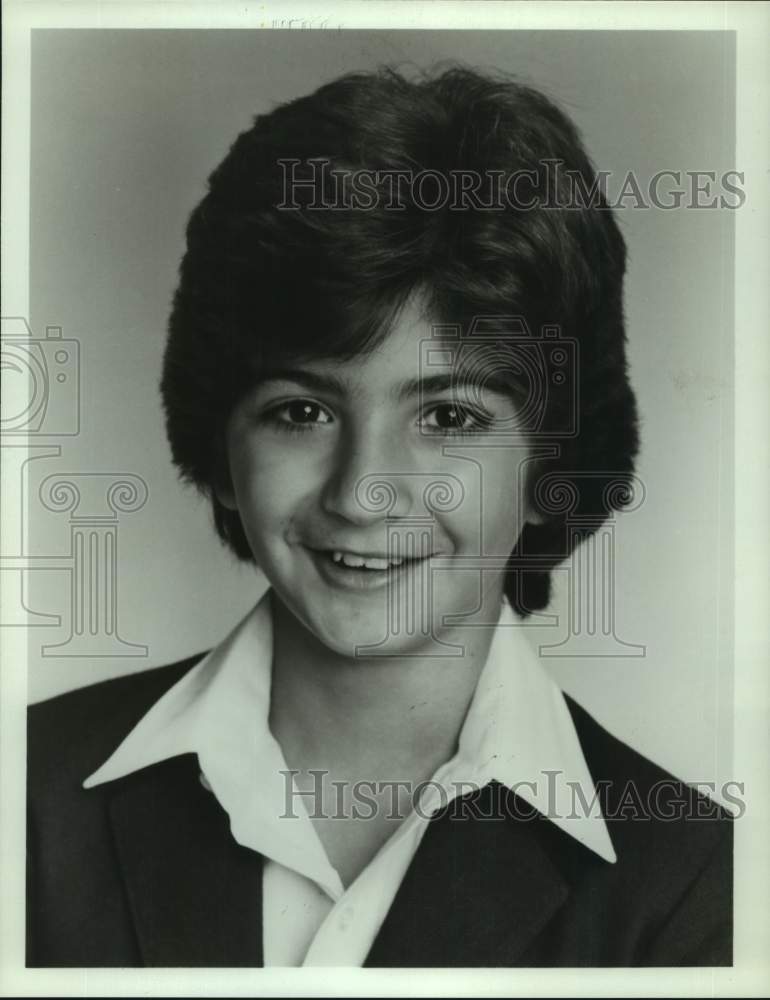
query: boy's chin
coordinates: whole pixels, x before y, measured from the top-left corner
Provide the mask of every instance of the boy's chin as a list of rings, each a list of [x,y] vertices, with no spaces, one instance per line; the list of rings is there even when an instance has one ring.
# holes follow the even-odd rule
[[[417,657],[426,655],[424,636],[410,636],[388,635],[384,629],[370,629],[360,628],[347,630],[344,635],[338,634],[327,635],[320,637],[328,649],[341,656],[352,660],[369,661],[387,660],[389,658]]]
[[[341,657],[360,659],[454,654],[457,648],[440,624],[448,616],[470,614],[479,607],[477,587],[469,588],[471,593],[459,592],[454,588],[434,591],[431,611],[432,623],[424,620],[427,608],[413,598],[394,603],[386,588],[363,595],[330,592],[300,587],[285,604],[292,614],[326,649]]]
[[[356,659],[378,658],[390,656],[419,655],[426,640],[417,627],[408,635],[405,631],[398,635],[389,624],[391,617],[387,609],[370,609],[365,613],[352,614],[349,607],[336,614],[327,612],[320,617],[312,615],[307,623],[318,640],[329,650],[342,657]]]

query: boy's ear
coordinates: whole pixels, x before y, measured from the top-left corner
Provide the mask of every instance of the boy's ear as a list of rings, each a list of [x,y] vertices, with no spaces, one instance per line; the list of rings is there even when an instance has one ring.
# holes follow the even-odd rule
[[[213,480],[213,491],[219,503],[227,509],[235,512],[238,508],[228,464],[226,459],[218,461]]]
[[[236,511],[238,507],[234,492],[230,484],[225,484],[219,483],[214,485],[214,492],[217,499],[222,506],[232,511]]]
[[[540,510],[533,499],[536,494],[535,488],[539,477],[542,473],[542,469],[539,462],[536,461],[529,464],[527,471],[524,494],[525,514],[524,518],[525,522],[536,526],[543,525],[548,519],[547,515]]]

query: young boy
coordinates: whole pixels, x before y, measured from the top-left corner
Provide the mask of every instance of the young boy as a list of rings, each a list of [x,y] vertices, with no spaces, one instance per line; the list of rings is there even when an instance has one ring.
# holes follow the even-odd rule
[[[68,694],[31,709],[28,962],[32,965],[563,966],[730,964],[732,827],[722,811],[613,738],[549,680],[516,624],[548,603],[550,574],[579,541],[553,491],[567,491],[588,535],[620,504],[638,446],[635,402],[626,374],[622,289],[626,249],[615,219],[594,190],[595,174],[571,122],[541,94],[510,81],[455,68],[414,81],[390,71],[344,77],[256,119],[210,177],[209,191],[190,219],[161,385],[173,457],[183,475],[210,497],[217,532],[237,556],[259,566],[270,586],[252,612],[208,655]]]

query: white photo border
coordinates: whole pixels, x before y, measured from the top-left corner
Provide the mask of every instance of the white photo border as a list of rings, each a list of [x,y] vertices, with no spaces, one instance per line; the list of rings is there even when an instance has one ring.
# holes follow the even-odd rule
[[[133,969],[26,969],[24,965],[24,873],[25,729],[27,645],[23,629],[3,630],[0,683],[0,994],[32,996],[249,996],[253,995],[464,996],[760,996],[770,987],[767,942],[770,938],[770,859],[768,851],[770,764],[768,633],[770,529],[767,498],[770,493],[767,429],[770,425],[770,309],[768,299],[770,204],[766,183],[770,142],[770,105],[766,53],[770,24],[770,4],[755,2],[707,3],[603,3],[413,2],[409,0],[323,3],[139,2],[45,2],[6,0],[3,37],[2,295],[4,315],[28,316],[30,93],[30,32],[36,28],[111,28],[262,29],[298,27],[323,15],[331,29],[433,29],[690,30],[735,31],[737,43],[737,166],[745,173],[746,209],[736,214],[735,294],[736,298],[735,585],[735,772],[746,784],[747,812],[736,825],[735,906],[735,963],[733,968],[618,969],[383,970]],[[2,510],[15,501],[16,484],[3,481]]]

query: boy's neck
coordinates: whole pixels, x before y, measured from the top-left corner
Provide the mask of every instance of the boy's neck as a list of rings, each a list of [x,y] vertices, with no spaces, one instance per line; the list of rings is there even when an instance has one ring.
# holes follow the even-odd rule
[[[489,651],[494,629],[454,629],[449,638],[465,650],[456,657],[417,656],[401,657],[353,658],[334,653],[317,640],[273,594],[273,627],[274,641],[270,725],[290,767],[323,769],[347,779],[386,780],[424,780],[454,754],[462,725]]]

